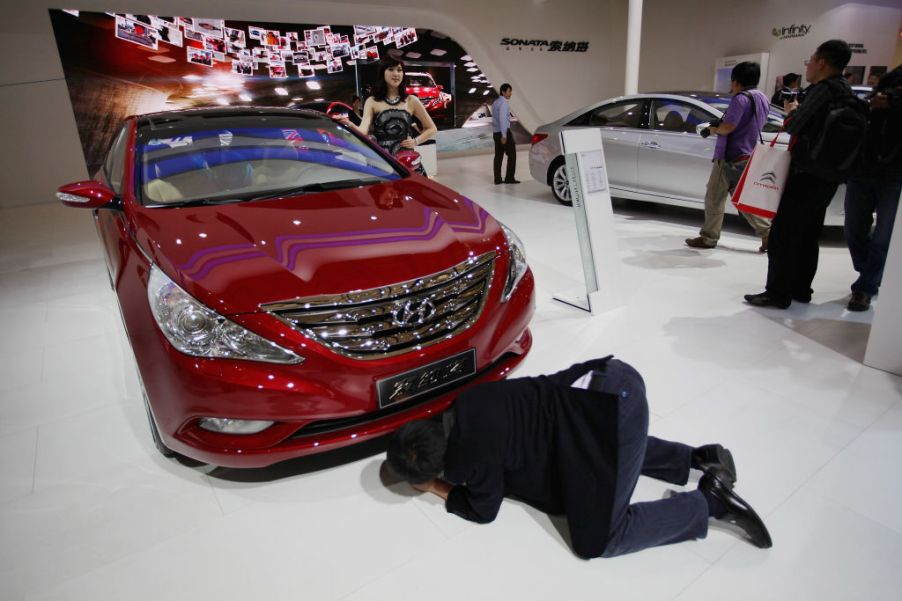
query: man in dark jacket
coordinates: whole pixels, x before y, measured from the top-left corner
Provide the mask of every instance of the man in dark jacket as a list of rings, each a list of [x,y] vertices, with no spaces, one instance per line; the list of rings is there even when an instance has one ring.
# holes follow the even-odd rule
[[[839,98],[852,96],[851,88],[841,74],[851,58],[851,49],[843,40],[830,40],[820,45],[807,64],[806,79],[814,84],[806,90],[804,102],[800,105],[796,102],[786,104],[791,111],[785,122],[785,129],[793,136],[790,144],[792,159],[790,170],[776,215],[773,219],[769,239],[766,289],[763,293],[745,295],[745,301],[752,305],[787,309],[793,301],[809,303],[812,295],[811,285],[817,269],[819,250],[818,240],[823,227],[826,211],[839,185],[839,181],[831,177],[812,157],[812,149],[824,127],[832,105]]]
[[[506,380],[478,386],[458,397],[449,415],[452,425],[423,421],[410,422],[397,431],[389,443],[387,463],[391,470],[423,492],[432,492],[445,499],[447,510],[473,522],[493,522],[505,496],[515,497],[551,515],[566,515],[573,551],[582,558],[617,556],[650,547],[705,537],[710,516],[739,526],[754,545],[767,549],[773,543],[764,524],[751,507],[733,491],[737,472],[730,452],[717,444],[697,448],[648,436],[648,409],[643,378],[630,365],[608,357],[575,365],[554,375]],[[677,493],[664,500],[629,504],[640,473],[676,484],[686,484],[691,467],[704,471],[696,491]]]
[[[895,221],[902,187],[902,64],[881,78],[870,100],[871,108],[867,134],[860,171],[848,181],[845,199],[845,234],[854,268],[860,275],[851,286],[852,294],[847,306],[850,311],[866,311],[870,306],[871,298],[878,292]]]

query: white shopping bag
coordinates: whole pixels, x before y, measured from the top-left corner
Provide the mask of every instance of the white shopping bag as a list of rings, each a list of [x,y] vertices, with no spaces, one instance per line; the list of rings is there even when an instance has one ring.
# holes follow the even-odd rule
[[[786,149],[775,147],[776,137],[771,144],[761,144],[757,145],[740,178],[732,197],[732,201],[737,210],[768,218],[775,216],[787,180],[790,164],[790,154]]]

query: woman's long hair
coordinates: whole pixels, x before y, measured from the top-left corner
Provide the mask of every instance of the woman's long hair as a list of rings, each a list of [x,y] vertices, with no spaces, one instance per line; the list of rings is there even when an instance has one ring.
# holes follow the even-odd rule
[[[380,60],[378,66],[378,72],[377,79],[373,87],[373,98],[378,101],[385,101],[388,90],[388,85],[385,79],[385,73],[388,68],[400,65],[404,69],[404,64],[399,60],[387,57]],[[405,100],[407,96],[406,90],[408,85],[406,70],[399,86],[398,92],[401,102]]]

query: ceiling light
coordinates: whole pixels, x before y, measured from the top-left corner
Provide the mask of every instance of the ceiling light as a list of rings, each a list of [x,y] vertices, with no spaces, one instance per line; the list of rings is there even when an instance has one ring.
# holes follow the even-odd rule
[[[228,106],[231,104],[230,103],[227,99],[223,97],[220,97],[216,99],[216,103],[223,106]]]
[[[243,93],[239,95],[239,97],[242,101],[249,102],[253,99],[252,98],[249,94],[245,93]]]
[[[479,69],[475,67],[472,67],[467,69],[467,72],[479,72]]]
[[[275,93],[282,96],[288,96],[288,92],[285,88],[279,87],[277,87],[273,89]]]
[[[406,52],[406,56],[410,58],[417,59],[421,57],[422,56],[420,53],[416,52],[408,51],[410,52]]]
[[[485,90],[483,93],[483,95],[488,95],[490,91],[491,90]]]
[[[316,81],[314,81],[310,80],[312,81],[307,81],[306,84],[308,88],[313,90],[317,90],[321,89],[321,85]]]
[[[474,94],[477,90],[477,88],[473,87],[475,88],[471,88],[468,93],[470,94]]]
[[[188,81],[196,81],[201,79],[201,77],[197,75],[190,74],[188,75],[184,75],[183,78],[184,79]]]
[[[436,56],[441,56],[445,55],[448,51],[441,49],[434,49],[430,51],[430,54]]]

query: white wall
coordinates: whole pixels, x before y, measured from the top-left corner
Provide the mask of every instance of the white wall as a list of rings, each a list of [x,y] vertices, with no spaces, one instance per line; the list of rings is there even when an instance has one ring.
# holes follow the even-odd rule
[[[717,2],[706,0],[645,0],[639,91],[652,91],[668,89],[711,89],[713,78],[713,63],[718,57],[765,52],[770,53],[770,74],[763,74],[760,87],[769,94],[772,90],[774,76],[791,71],[804,74],[804,62],[821,42],[834,38],[844,39],[850,43],[864,43],[868,50],[868,55],[854,54],[851,65],[886,65],[892,69],[902,21],[902,4],[897,0],[872,0],[866,3],[850,3],[837,0],[750,1],[746,0],[724,0]],[[812,25],[810,32],[802,38],[778,39],[772,33],[773,28],[794,25]]]

